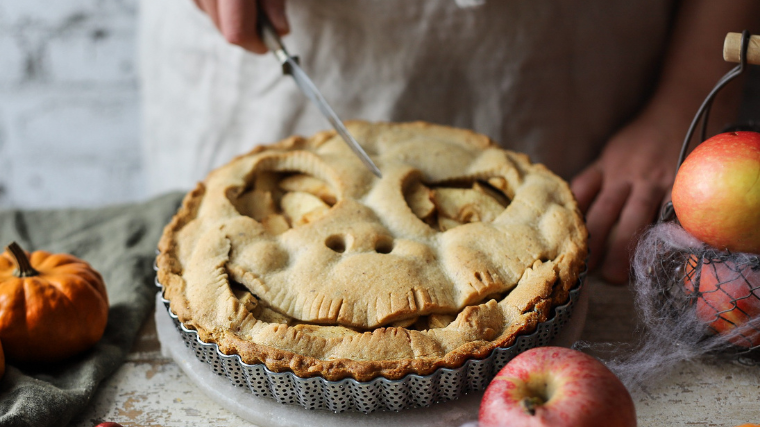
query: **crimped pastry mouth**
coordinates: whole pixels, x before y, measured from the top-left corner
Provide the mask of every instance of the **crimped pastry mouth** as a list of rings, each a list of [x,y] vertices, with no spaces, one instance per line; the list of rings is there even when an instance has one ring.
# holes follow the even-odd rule
[[[249,291],[245,286],[237,282],[230,281],[230,289],[235,296],[255,318],[272,323],[280,323],[288,326],[343,327],[359,333],[370,332],[378,328],[399,327],[416,331],[426,331],[432,329],[444,328],[454,321],[461,310],[445,312],[441,311],[429,313],[413,313],[406,317],[400,316],[391,322],[371,328],[358,326],[340,324],[329,321],[307,321],[293,318],[268,305],[268,303]],[[474,307],[492,301],[500,301],[507,295],[508,291],[500,293],[487,295],[484,299],[469,305]]]
[[[584,265],[587,234],[578,207],[567,184],[540,165],[533,164],[523,155],[500,149],[487,138],[470,131],[420,123],[399,124],[354,122],[348,125],[384,173],[379,181],[356,160],[334,133],[324,132],[309,138],[295,137],[259,148],[214,171],[189,195],[161,238],[158,273],[173,311],[186,326],[196,329],[201,338],[217,343],[223,351],[239,355],[245,363],[265,363],[270,370],[290,370],[300,376],[365,380],[373,377],[398,378],[409,373],[428,373],[439,367],[454,367],[471,357],[483,357],[495,348],[512,343],[517,335],[531,330],[550,315],[552,307],[565,302]]]

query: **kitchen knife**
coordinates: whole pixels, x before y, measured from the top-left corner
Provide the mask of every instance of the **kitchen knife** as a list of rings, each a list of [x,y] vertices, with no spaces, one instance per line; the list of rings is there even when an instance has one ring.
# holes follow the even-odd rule
[[[284,74],[288,74],[293,78],[300,89],[318,108],[351,149],[360,159],[368,169],[381,178],[381,172],[358,143],[348,131],[341,120],[329,105],[308,76],[299,65],[297,59],[289,54],[282,43],[276,31],[263,11],[259,8],[259,23],[262,40],[267,48],[273,52],[282,66]]]

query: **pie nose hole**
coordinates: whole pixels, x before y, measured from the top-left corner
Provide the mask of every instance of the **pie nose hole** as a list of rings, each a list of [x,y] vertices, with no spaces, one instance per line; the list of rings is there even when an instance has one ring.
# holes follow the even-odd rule
[[[341,235],[331,235],[326,239],[325,244],[328,248],[338,253],[343,253],[346,249],[346,245],[344,237]]]
[[[393,248],[393,240],[388,237],[382,237],[377,240],[375,244],[375,252],[382,254],[388,254],[392,252]]]

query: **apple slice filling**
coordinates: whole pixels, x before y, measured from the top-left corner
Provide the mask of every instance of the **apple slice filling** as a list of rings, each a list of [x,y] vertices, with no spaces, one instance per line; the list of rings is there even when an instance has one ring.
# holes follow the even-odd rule
[[[310,223],[323,216],[337,201],[336,193],[325,181],[304,173],[261,171],[253,178],[253,185],[248,188],[242,189],[238,187],[227,190],[227,197],[239,213],[248,216],[261,223],[268,232],[273,235],[278,235],[292,228]]]
[[[442,232],[467,223],[478,222],[490,222],[503,212],[510,203],[510,199],[506,193],[507,187],[506,180],[501,177],[494,177],[483,180],[470,180],[442,185],[427,185],[418,181],[409,184],[404,193],[405,200],[412,211],[418,218],[433,228]]]

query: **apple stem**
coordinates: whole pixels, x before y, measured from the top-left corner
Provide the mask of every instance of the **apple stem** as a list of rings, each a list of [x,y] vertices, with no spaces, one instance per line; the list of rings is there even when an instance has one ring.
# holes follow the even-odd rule
[[[545,402],[543,399],[537,396],[533,396],[531,397],[527,397],[521,401],[521,404],[527,413],[531,415],[535,415],[536,409],[544,404]]]

